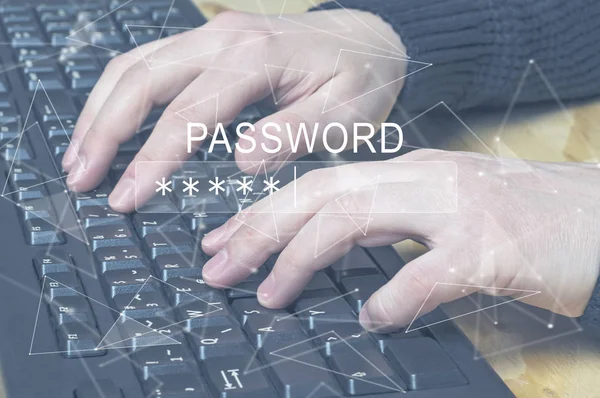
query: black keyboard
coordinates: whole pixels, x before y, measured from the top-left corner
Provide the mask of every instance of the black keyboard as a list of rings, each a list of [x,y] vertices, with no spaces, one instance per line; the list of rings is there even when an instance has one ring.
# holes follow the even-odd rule
[[[118,214],[108,207],[108,195],[160,116],[163,109],[154,109],[135,138],[122,146],[105,181],[91,193],[68,194],[60,165],[76,120],[90,91],[111,58],[138,45],[182,31],[175,29],[134,28],[130,26],[160,26],[169,14],[169,26],[193,28],[206,22],[191,3],[183,0],[71,1],[64,0],[44,3],[4,2],[0,6],[1,63],[0,86],[0,162],[3,190],[0,205],[0,246],[2,258],[0,301],[4,304],[0,320],[0,362],[7,397],[137,398],[232,397],[397,397],[406,392],[408,397],[508,397],[513,395],[484,360],[474,358],[474,347],[452,322],[384,335],[366,333],[360,326],[356,316],[369,295],[393,276],[404,263],[391,247],[354,250],[326,270],[317,273],[302,295],[288,309],[272,310],[260,307],[254,293],[274,263],[274,257],[236,288],[217,290],[202,281],[202,267],[208,259],[198,244],[205,233],[220,225],[248,202],[199,194],[192,197],[173,194],[158,197],[134,214]],[[193,160],[194,168],[177,171],[171,181],[179,190],[184,177],[204,178],[232,172],[232,157],[226,153],[209,153],[202,148]],[[251,105],[235,120],[253,122],[265,116],[265,110]]]

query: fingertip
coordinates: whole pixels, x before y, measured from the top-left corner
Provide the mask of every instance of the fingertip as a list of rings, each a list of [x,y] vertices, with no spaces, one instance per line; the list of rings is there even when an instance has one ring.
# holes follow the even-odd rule
[[[111,208],[119,212],[126,213],[130,212],[134,210],[136,206],[135,195],[136,195],[135,188],[135,181],[130,178],[122,178],[117,185],[113,190],[109,197],[109,204]]]
[[[219,251],[223,244],[222,239],[224,235],[224,225],[211,231],[205,235],[201,242],[202,248],[204,252],[210,255],[214,255]]]

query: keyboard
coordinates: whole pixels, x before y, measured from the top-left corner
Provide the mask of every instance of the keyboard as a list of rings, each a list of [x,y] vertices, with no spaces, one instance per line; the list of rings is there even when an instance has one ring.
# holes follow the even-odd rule
[[[198,245],[204,234],[225,222],[249,201],[200,193],[196,195],[160,195],[134,214],[119,214],[108,207],[108,195],[131,160],[149,136],[163,109],[154,109],[134,139],[122,145],[105,181],[92,192],[74,194],[67,192],[60,166],[77,118],[91,90],[111,58],[138,45],[182,31],[172,28],[160,29],[168,15],[169,27],[194,28],[206,22],[191,2],[181,0],[61,1],[40,3],[4,2],[0,5],[0,65],[0,185],[4,187],[0,204],[0,251],[2,255],[0,278],[0,363],[7,397],[130,398],[245,397],[249,398],[386,397],[511,397],[511,393],[484,359],[474,359],[476,350],[452,321],[426,327],[429,314],[417,321],[422,329],[385,334],[368,333],[361,328],[356,317],[366,299],[400,269],[404,263],[391,247],[356,248],[326,270],[318,272],[300,297],[285,310],[263,309],[256,299],[256,289],[274,263],[276,255],[239,286],[220,290],[209,287],[202,279],[202,268],[208,258]],[[234,172],[231,154],[200,150],[193,160],[194,167],[177,171],[171,180],[173,190],[180,190],[182,181],[191,176],[201,179]],[[255,122],[269,111],[250,105],[233,122]],[[431,316],[444,316],[438,308]]]

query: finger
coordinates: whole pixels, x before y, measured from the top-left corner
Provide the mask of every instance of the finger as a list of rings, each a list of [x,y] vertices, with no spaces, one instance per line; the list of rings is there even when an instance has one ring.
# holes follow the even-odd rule
[[[192,151],[188,152],[187,125],[190,119],[203,121],[209,129],[214,129],[216,114],[219,120],[231,120],[246,106],[264,97],[268,84],[267,79],[259,75],[250,79],[245,79],[231,86],[231,72],[212,69],[206,71],[191,83],[169,106],[157,124],[152,134],[131,163],[109,198],[112,207],[119,211],[128,212],[143,204],[155,194],[155,181],[171,175],[181,164],[186,159],[195,152],[201,141],[193,141]],[[198,93],[205,93],[210,99],[214,92],[218,94],[213,101],[198,101]],[[144,173],[136,175],[135,170],[137,163],[143,161]],[[191,117],[182,116],[181,110],[194,113]]]
[[[199,68],[186,66],[174,66],[170,68],[149,69],[145,62],[139,61],[125,72],[105,102],[80,146],[78,167],[72,169],[67,180],[69,187],[75,191],[86,191],[92,189],[102,180],[118,150],[119,145],[129,140],[135,133],[153,106],[162,105],[170,101],[186,87],[200,73]],[[170,50],[169,45],[161,51]]]
[[[328,195],[315,195],[300,201],[293,208],[293,187],[285,186],[279,191],[265,198],[232,218],[224,225],[208,234],[202,241],[203,248],[208,254],[213,256],[203,268],[203,278],[210,284],[214,286],[231,286],[244,279],[262,265],[272,253],[279,252],[314,214],[329,200]],[[297,183],[297,190],[314,193],[319,191],[322,183],[330,179],[326,176],[331,171],[324,169],[311,172],[299,179]],[[330,186],[330,193],[334,193],[334,187]]]
[[[356,244],[364,246],[377,246],[389,244],[410,238],[420,238],[433,235],[438,228],[440,215],[394,214],[397,197],[389,194],[398,190],[398,184],[379,184],[377,189],[379,198],[374,200],[372,189],[362,189],[343,196],[337,200],[331,201],[306,224],[281,253],[270,275],[258,289],[258,297],[262,305],[272,308],[281,308],[293,301],[312,278],[314,273],[328,266],[342,257]],[[412,190],[408,185],[403,189],[406,193],[405,200],[420,190],[416,183]],[[340,212],[340,205],[345,210]]]
[[[359,317],[361,323],[366,329],[383,333],[396,330],[409,324],[419,317],[431,311],[441,304],[469,295],[479,289],[468,283],[466,276],[472,274],[472,270],[475,264],[472,253],[466,254],[462,251],[451,252],[445,249],[437,248],[406,264],[387,284],[374,293],[364,306]],[[488,281],[482,281],[482,285],[493,285],[493,274]]]
[[[65,171],[70,171],[77,160],[76,154],[84,137],[87,132],[122,75],[127,69],[155,50],[171,43],[179,38],[178,34],[152,43],[148,43],[121,55],[111,60],[103,72],[99,80],[92,90],[78,119],[71,140],[71,144],[64,155],[62,166]]]
[[[355,104],[323,113],[323,107],[328,95],[330,85],[342,86],[347,85],[351,87],[353,83],[347,75],[341,75],[322,85],[313,93],[309,91],[305,92],[306,99],[298,99],[291,105],[261,120],[254,125],[251,134],[256,140],[256,145],[251,151],[249,147],[244,151],[236,150],[236,159],[240,165],[244,164],[249,173],[256,172],[262,160],[268,160],[271,167],[278,167],[277,162],[284,161],[292,161],[307,154],[326,150],[331,153],[339,153],[355,146],[355,139],[359,145],[365,143],[374,136],[381,120],[379,114],[374,112],[363,112],[364,106],[359,101]],[[296,84],[310,86],[317,85],[298,77]],[[358,132],[358,139],[354,134],[354,127],[359,123],[365,124]],[[279,142],[262,134],[263,130],[278,138]],[[256,168],[248,168],[249,163],[256,163]]]

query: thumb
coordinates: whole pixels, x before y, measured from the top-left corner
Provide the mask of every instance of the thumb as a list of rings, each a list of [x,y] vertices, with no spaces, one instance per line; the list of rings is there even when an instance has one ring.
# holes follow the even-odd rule
[[[407,264],[385,285],[373,294],[364,306],[359,317],[361,323],[366,329],[383,333],[391,332],[407,325],[417,318],[433,310],[441,304],[458,299],[473,293],[479,289],[475,287],[469,287],[466,275],[472,275],[471,269],[474,262],[467,256],[456,252],[454,257],[446,250],[440,248],[432,250]]]

